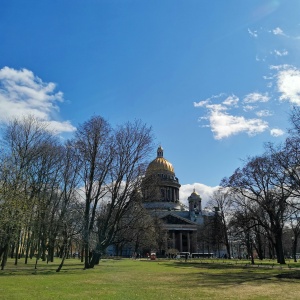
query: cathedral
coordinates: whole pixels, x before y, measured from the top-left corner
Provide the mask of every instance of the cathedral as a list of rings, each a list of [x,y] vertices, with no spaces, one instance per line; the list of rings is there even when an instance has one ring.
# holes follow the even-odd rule
[[[142,189],[144,202],[143,203],[144,208],[152,215],[159,218],[162,222],[164,227],[168,233],[168,239],[169,243],[166,247],[176,249],[180,252],[186,252],[195,253],[199,252],[197,240],[197,228],[203,223],[205,215],[209,216],[210,212],[202,211],[201,202],[201,196],[194,190],[188,198],[188,207],[179,201],[179,195],[180,185],[179,180],[176,176],[174,169],[171,163],[164,158],[163,148],[160,145],[157,150],[157,157],[152,161],[150,163],[146,171],[143,187]]]
[[[143,210],[153,219],[159,220],[164,232],[167,236],[164,240],[164,245],[159,249],[144,249],[134,250],[134,246],[130,243],[123,247],[119,253],[115,244],[108,248],[107,254],[114,255],[131,256],[137,251],[145,252],[153,251],[160,255],[166,256],[169,250],[173,248],[173,251],[186,253],[186,252],[203,255],[205,253],[211,252],[199,241],[199,227],[204,224],[205,220],[214,216],[214,213],[206,210],[202,210],[202,200],[199,194],[194,190],[187,199],[188,207],[179,201],[180,185],[179,180],[175,173],[173,166],[168,160],[164,158],[164,153],[163,149],[160,145],[157,150],[157,157],[149,163],[141,186],[142,204]]]

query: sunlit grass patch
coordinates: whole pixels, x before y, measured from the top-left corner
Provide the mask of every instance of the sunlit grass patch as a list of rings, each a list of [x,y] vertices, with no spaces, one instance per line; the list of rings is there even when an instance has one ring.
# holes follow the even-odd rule
[[[59,262],[49,263],[39,262],[38,269],[34,271],[34,263],[25,266],[21,259],[17,267],[13,265],[13,261],[9,261],[5,270],[0,272],[0,299],[123,299],[159,299],[257,299],[299,299],[300,280],[295,276],[298,272],[296,263],[292,269],[287,266],[283,268],[268,266],[246,266],[246,262],[239,263],[218,261],[179,261],[159,260],[153,261],[124,259],[120,260],[104,259],[94,269],[84,270],[81,261],[74,259],[69,259],[59,274],[55,272]]]

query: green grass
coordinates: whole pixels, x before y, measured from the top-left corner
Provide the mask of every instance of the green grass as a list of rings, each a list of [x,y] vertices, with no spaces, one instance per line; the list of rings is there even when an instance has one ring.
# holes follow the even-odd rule
[[[246,266],[247,261],[229,261],[205,260],[184,262],[184,260],[180,261],[157,260],[153,261],[124,259],[118,260],[104,259],[93,269],[83,271],[83,264],[74,259],[69,259],[59,274],[55,272],[59,262],[48,264],[40,261],[35,272],[33,260],[26,266],[21,259],[18,265],[14,265],[12,260],[9,260],[5,270],[0,272],[0,299],[102,299],[140,299],[162,300],[167,299],[290,299],[300,299],[300,277],[299,264],[291,263],[281,268],[276,264],[273,268],[273,262],[265,261],[262,265]]]

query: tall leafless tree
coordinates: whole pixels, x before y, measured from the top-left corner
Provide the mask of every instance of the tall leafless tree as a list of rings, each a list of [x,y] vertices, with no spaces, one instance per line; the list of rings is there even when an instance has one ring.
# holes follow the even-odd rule
[[[29,116],[22,119],[16,119],[10,122],[5,128],[2,141],[3,147],[3,152],[1,158],[1,186],[2,210],[4,209],[8,222],[4,225],[6,236],[1,242],[2,268],[4,267],[8,251],[10,244],[14,245],[16,253],[15,255],[16,259],[15,264],[17,260],[20,243],[21,234],[24,229],[25,221],[29,218],[34,208],[36,196],[36,190],[32,183],[40,174],[35,167],[48,145],[52,145],[56,144],[56,139],[51,132],[47,130],[47,126],[43,124],[33,117]]]
[[[79,126],[73,142],[75,148],[81,161],[80,177],[83,185],[84,200],[85,204],[84,221],[83,236],[84,258],[84,263],[86,269],[91,267],[90,254],[90,240],[91,234],[94,228],[95,218],[99,200],[103,198],[107,192],[105,188],[107,181],[108,172],[112,168],[112,164],[114,156],[114,150],[112,144],[112,137],[111,128],[108,122],[100,116],[94,116]]]
[[[227,255],[227,256],[230,260],[231,256],[231,251],[230,246],[231,246],[230,242],[229,229],[230,220],[232,216],[232,197],[228,189],[224,188],[219,188],[218,190],[214,192],[209,201],[208,204],[209,205],[216,210],[217,215],[218,213],[219,225],[220,233],[223,238],[223,241],[226,247]]]
[[[258,224],[264,228],[268,234],[270,241],[274,246],[276,250],[277,260],[279,264],[285,264],[285,260],[282,242],[283,231],[284,225],[288,217],[287,213],[289,205],[289,200],[291,196],[291,190],[287,188],[286,183],[288,178],[288,174],[285,171],[277,162],[273,154],[267,153],[264,155],[259,157],[249,158],[245,165],[242,169],[237,169],[229,179],[222,181],[224,185],[231,188],[233,192],[239,194],[241,199],[247,199],[240,205],[247,205],[247,209],[251,212],[253,216],[256,216]]]
[[[138,120],[132,123],[127,123],[118,127],[114,132],[113,149],[114,147],[112,163],[108,171],[108,183],[106,187],[108,203],[105,208],[105,213],[102,213],[98,220],[97,233],[98,236],[97,245],[93,255],[92,264],[98,263],[99,255],[111,244],[117,232],[120,223],[130,206],[130,202],[135,200],[136,191],[140,189],[141,181],[147,165],[147,160],[152,149],[152,137],[151,128],[142,123]]]

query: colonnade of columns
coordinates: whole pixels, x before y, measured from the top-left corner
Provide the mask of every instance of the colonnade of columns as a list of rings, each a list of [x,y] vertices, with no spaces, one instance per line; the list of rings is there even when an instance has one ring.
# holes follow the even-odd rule
[[[163,201],[167,201],[176,202],[178,199],[179,201],[179,192],[178,188],[170,187],[161,187],[161,196],[163,199]]]
[[[194,236],[193,231],[181,230],[175,230],[171,231],[171,236],[170,236],[172,243],[172,248],[175,249],[179,250],[179,252],[193,252],[197,250],[195,249],[194,248]]]
[[[159,187],[159,186],[155,189],[157,189],[158,194],[155,194],[157,199],[154,200],[156,201],[166,201],[175,202],[179,201],[179,189],[175,187]],[[153,197],[153,190],[148,190],[147,188],[143,190],[143,191],[145,199],[147,200],[151,197]]]

